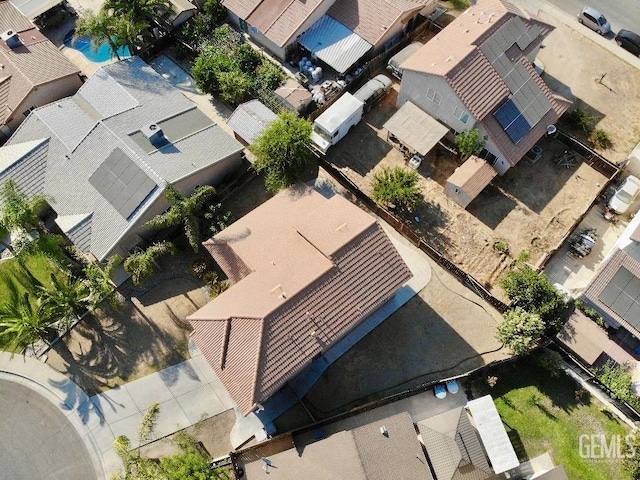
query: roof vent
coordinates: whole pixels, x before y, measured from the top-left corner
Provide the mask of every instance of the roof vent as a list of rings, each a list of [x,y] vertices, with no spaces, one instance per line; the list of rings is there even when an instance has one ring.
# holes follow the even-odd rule
[[[0,39],[6,43],[9,48],[14,49],[22,45],[22,41],[19,37],[18,33],[12,30],[8,30],[0,34]]]
[[[152,145],[156,147],[162,146],[167,141],[161,128],[157,124],[153,123],[142,128],[141,131],[145,137],[149,140]]]
[[[386,427],[384,425],[380,427],[380,431],[382,435],[388,438],[389,437],[389,433]]]

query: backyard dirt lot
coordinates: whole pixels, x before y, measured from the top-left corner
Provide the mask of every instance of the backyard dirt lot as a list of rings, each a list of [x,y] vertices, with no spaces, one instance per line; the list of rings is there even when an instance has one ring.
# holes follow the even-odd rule
[[[421,187],[425,201],[424,205],[407,220],[422,233],[428,243],[482,283],[491,287],[494,294],[501,296],[497,281],[522,250],[530,253],[530,263],[537,263],[564,238],[573,224],[588,207],[606,181],[606,177],[597,172],[577,157],[574,165],[560,166],[555,156],[562,156],[566,147],[556,140],[543,139],[544,154],[536,163],[524,160],[502,177],[498,177],[465,210],[446,197],[443,189],[447,179],[462,162],[442,147],[436,147],[425,159],[419,169]],[[395,89],[354,128],[347,139],[329,151],[328,158],[365,192],[371,194],[371,183],[375,172],[384,166],[401,166],[406,164],[402,154],[386,142],[386,131],[381,127],[395,112],[396,93]],[[510,250],[508,256],[497,252],[492,246],[499,241],[505,242]]]

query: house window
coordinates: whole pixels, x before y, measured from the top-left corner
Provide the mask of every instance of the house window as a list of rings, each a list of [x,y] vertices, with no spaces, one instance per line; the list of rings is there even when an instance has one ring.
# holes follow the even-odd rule
[[[454,110],[453,115],[463,123],[466,124],[468,123],[470,118],[469,114],[468,114],[458,107],[455,107]]]
[[[433,102],[439,106],[442,100],[442,99],[441,95],[436,92],[436,91],[429,87],[426,94],[427,98],[431,100]]]

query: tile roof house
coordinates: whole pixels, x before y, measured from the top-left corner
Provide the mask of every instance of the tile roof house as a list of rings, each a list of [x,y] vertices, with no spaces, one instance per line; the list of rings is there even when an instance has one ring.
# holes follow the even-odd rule
[[[0,183],[13,178],[25,194],[47,194],[55,200],[50,205],[57,215],[55,222],[77,247],[101,260],[114,253],[125,254],[149,233],[142,225],[167,207],[162,195],[166,183],[171,183],[181,192],[188,194],[198,185],[215,184],[235,170],[241,163],[242,146],[209,118],[178,90],[136,56],[101,68],[72,96],[34,110],[0,151]]]
[[[194,329],[194,340],[244,414],[251,413],[308,365],[344,337],[393,296],[411,276],[410,271],[376,220],[337,194],[329,199],[310,188],[297,188],[281,192],[203,244],[234,285],[188,318]]]
[[[381,50],[396,37],[404,33],[410,21],[420,13],[428,15],[435,10],[437,1],[433,0],[318,0],[296,1],[246,0],[223,0],[223,4],[227,9],[233,23],[248,33],[258,43],[282,61],[288,60],[288,54],[297,48],[297,38],[309,29],[326,14],[374,48],[374,52]]]
[[[486,139],[485,148],[491,155],[491,162],[500,175],[517,164],[567,109],[571,102],[551,92],[531,64],[545,38],[554,28],[505,0],[479,0],[402,64],[403,74],[398,106],[409,100],[456,132],[477,128]]]
[[[82,86],[79,69],[74,65],[8,0],[0,0],[0,43],[0,130],[6,139],[22,123],[29,113],[33,109],[73,94]]]
[[[308,480],[433,480],[425,455],[416,434],[415,428],[410,416],[406,411],[348,430],[337,432],[324,439],[310,443],[299,442],[291,448],[284,448],[275,451],[267,457],[246,452],[235,457],[244,472],[244,478],[250,480],[265,477],[265,469],[272,480],[297,480],[301,478]]]

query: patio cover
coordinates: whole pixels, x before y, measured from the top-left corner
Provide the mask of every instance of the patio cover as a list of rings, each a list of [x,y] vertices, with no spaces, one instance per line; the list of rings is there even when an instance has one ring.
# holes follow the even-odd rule
[[[426,113],[409,100],[384,124],[384,128],[404,145],[423,156],[427,154],[448,132],[448,128]]]
[[[13,4],[23,15],[32,20],[38,16],[64,1],[65,0],[10,0]]]
[[[520,464],[493,400],[490,394],[486,396],[467,402],[467,408],[470,412],[475,426],[479,434],[495,473],[499,474],[517,467]]]
[[[339,22],[328,15],[325,15],[299,38],[299,43],[314,55],[339,73],[344,73],[372,48],[372,45]]]

